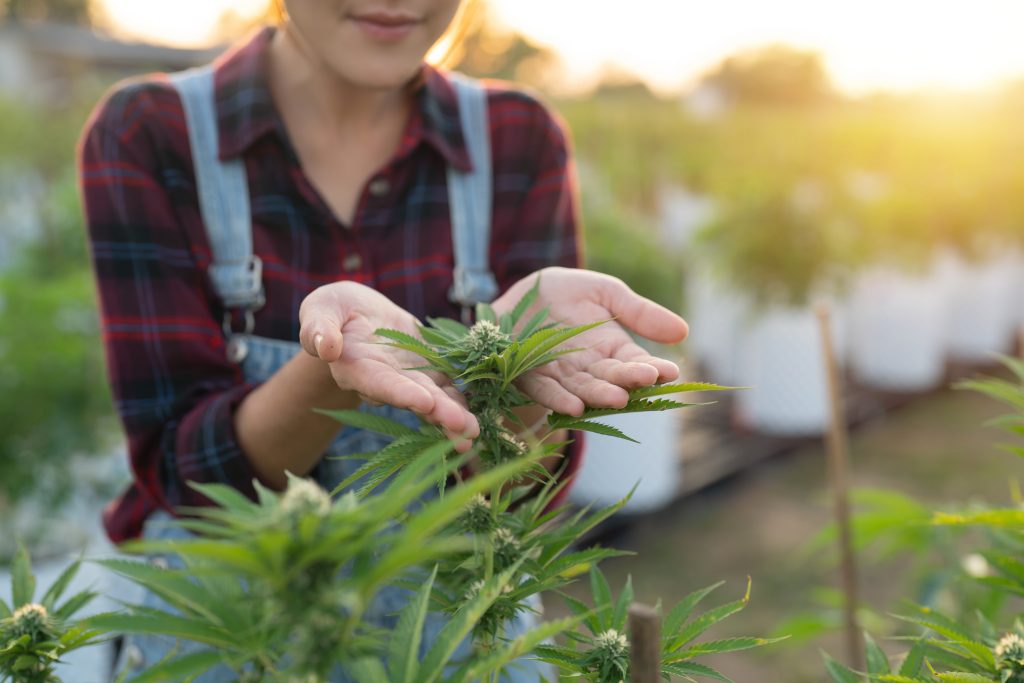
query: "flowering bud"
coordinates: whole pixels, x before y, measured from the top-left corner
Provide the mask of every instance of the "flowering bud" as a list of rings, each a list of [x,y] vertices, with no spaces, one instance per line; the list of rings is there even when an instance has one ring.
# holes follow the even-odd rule
[[[1024,639],[1016,633],[1008,633],[1001,638],[994,650],[997,668],[1004,675],[999,679],[1005,683],[1024,683]]]
[[[54,626],[45,607],[35,603],[30,603],[19,607],[10,618],[10,628],[9,637],[17,638],[28,634],[33,640],[46,640],[54,635]]]
[[[307,513],[313,513],[320,516],[325,516],[331,509],[331,500],[329,494],[313,481],[306,479],[292,479],[289,483],[288,487],[281,499],[281,508],[284,512],[294,515],[299,515]]]
[[[493,529],[495,521],[493,517],[491,507],[489,502],[482,494],[477,494],[469,501],[463,514],[461,520],[462,527],[468,532],[476,534],[484,534],[488,533]]]

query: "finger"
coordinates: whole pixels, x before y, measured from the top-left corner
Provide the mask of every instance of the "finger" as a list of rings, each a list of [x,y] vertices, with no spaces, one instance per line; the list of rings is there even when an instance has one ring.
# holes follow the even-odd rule
[[[658,372],[658,376],[654,383],[663,383],[677,380],[681,374],[678,364],[669,360],[651,355],[638,345],[630,343],[619,349],[615,354],[615,358],[624,362],[634,362],[647,364],[655,368]]]
[[[334,363],[330,365],[332,374],[340,386],[352,388],[369,400],[428,415],[434,410],[434,398],[429,391],[405,374],[385,363],[370,359],[366,359],[355,363]]]
[[[299,340],[304,350],[309,354],[329,362],[337,361],[341,356],[343,348],[343,339],[341,331],[344,324],[337,311],[326,305],[320,303],[315,292],[303,301],[299,312],[300,326]]]
[[[466,407],[458,402],[423,372],[410,372],[406,375],[431,395],[434,403],[433,409],[429,412],[423,414],[425,419],[442,427],[452,437],[463,437],[474,438],[479,435],[479,426],[475,417],[470,413]]]
[[[519,378],[516,383],[520,390],[536,402],[546,408],[555,412],[575,416],[581,415],[586,406],[581,399],[564,388],[559,382],[552,378],[536,372],[530,372]]]
[[[603,291],[603,303],[612,315],[623,325],[643,337],[659,343],[674,344],[683,341],[688,333],[688,326],[684,319],[668,309],[635,293],[620,280],[609,277]]]
[[[628,393],[625,389],[598,378],[585,371],[571,371],[560,374],[557,364],[553,364],[541,372],[559,381],[562,387],[583,401],[587,406],[605,408],[620,408],[625,406],[629,399]]]
[[[588,366],[587,371],[595,377],[625,389],[632,389],[651,385],[657,382],[660,372],[652,364],[641,361],[625,361],[613,358],[606,358]]]

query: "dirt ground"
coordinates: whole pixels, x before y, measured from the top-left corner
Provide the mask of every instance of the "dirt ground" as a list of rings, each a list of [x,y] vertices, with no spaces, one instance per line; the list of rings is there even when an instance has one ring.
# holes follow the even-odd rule
[[[726,584],[710,597],[707,607],[741,597],[749,575],[754,581],[750,605],[709,635],[717,637],[772,634],[784,621],[815,609],[815,596],[839,585],[835,569],[820,559],[821,553],[807,555],[807,542],[829,522],[830,509],[823,447],[815,445],[761,464],[643,519],[609,541],[608,545],[637,552],[636,556],[609,560],[603,566],[613,586],[620,585],[632,574],[639,601],[673,603],[690,591],[725,579]],[[1009,481],[1024,476],[1024,462],[994,446],[1004,437],[997,429],[983,426],[984,421],[1007,411],[1000,404],[971,392],[950,390],[924,397],[874,423],[862,426],[853,436],[851,444],[854,485],[895,490],[935,506],[981,499],[996,503],[1009,501]],[[708,661],[738,683],[798,683],[827,680],[822,664],[821,649],[842,658],[842,642],[837,634],[802,639]],[[874,566],[862,557],[860,571],[862,602],[884,614],[913,587],[898,561]],[[898,645],[882,643],[890,654],[901,652]]]

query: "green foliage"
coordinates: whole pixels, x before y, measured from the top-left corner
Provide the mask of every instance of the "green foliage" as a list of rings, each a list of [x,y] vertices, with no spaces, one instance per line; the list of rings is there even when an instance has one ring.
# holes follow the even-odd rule
[[[1024,596],[1024,517],[1018,508],[980,507],[976,505],[961,510],[936,512],[930,516],[930,527],[949,536],[969,530],[976,534],[967,538],[983,545],[976,547],[974,556],[982,566],[964,575],[956,563],[951,570],[960,580],[949,585],[957,609],[911,604],[894,616],[911,628],[912,645],[896,672],[890,672],[887,658],[877,644],[868,637],[866,667],[863,673],[849,669],[826,657],[826,667],[834,682],[855,683],[866,680],[893,681],[897,683],[939,682],[979,683],[983,682],[1016,683],[1024,681],[1024,630],[1019,598]],[[1014,381],[996,378],[960,382],[960,387],[982,392],[1007,404],[1015,412],[994,422],[1018,439],[1024,432],[1024,363],[1005,357],[1004,362],[1014,375]],[[918,531],[895,538],[894,546],[921,553],[924,549],[919,542],[919,534],[925,531],[918,516],[909,526],[919,526]],[[877,526],[879,530],[897,528],[900,524],[894,519]],[[1008,449],[1019,455],[1023,452],[1018,445],[1009,445]],[[987,596],[981,604],[977,598],[979,591]]]
[[[65,497],[69,483],[66,464],[70,456],[103,450],[103,435],[115,432],[108,387],[104,377],[102,351],[92,280],[87,259],[85,229],[79,200],[74,163],[75,145],[97,93],[88,83],[66,93],[67,103],[45,105],[0,97],[0,173],[5,178],[24,176],[39,181],[42,192],[38,200],[40,232],[4,255],[0,276],[0,462],[5,475],[0,480],[0,517],[6,504],[31,493],[45,504]],[[83,3],[72,1],[41,7],[39,2],[17,2],[8,9],[26,18],[43,9],[68,19],[76,15]]]
[[[11,583],[12,605],[0,600],[0,681],[15,683],[49,683],[55,680],[54,666],[69,652],[98,642],[102,632],[72,619],[96,595],[86,590],[61,601],[80,565],[79,561],[72,563],[43,594],[39,601],[35,602],[36,580],[32,570],[28,553],[24,547],[20,547],[11,568]]]
[[[510,313],[500,316],[484,304],[472,328],[451,320],[431,320],[419,338],[381,329],[382,342],[418,353],[429,367],[458,381],[470,407],[481,419],[481,436],[471,455],[454,456],[453,445],[434,425],[414,429],[377,416],[348,411],[324,412],[350,425],[394,438],[332,494],[310,481],[292,477],[281,496],[257,484],[255,502],[226,485],[194,485],[214,506],[183,510],[178,524],[194,534],[181,540],[146,540],[126,545],[129,552],[178,557],[183,568],[161,568],[145,561],[101,560],[102,566],[144,587],[168,604],[167,610],[136,606],[87,618],[83,633],[117,632],[161,635],[204,645],[204,651],[173,652],[133,680],[139,681],[187,680],[216,666],[228,666],[241,681],[321,681],[340,663],[359,681],[415,683],[496,681],[501,671],[525,657],[540,658],[562,672],[605,683],[629,678],[629,643],[624,622],[633,596],[630,582],[616,598],[595,564],[624,552],[599,547],[575,548],[578,539],[620,509],[626,500],[602,509],[570,511],[553,503],[565,483],[538,463],[564,445],[546,442],[561,429],[601,429],[595,418],[622,412],[675,409],[686,404],[663,397],[681,392],[720,389],[700,382],[635,389],[623,410],[589,410],[580,417],[551,415],[547,437],[524,434],[515,410],[530,403],[513,385],[525,373],[569,352],[572,338],[600,324],[563,328],[547,321],[546,310],[537,310],[538,284]],[[666,615],[662,646],[662,671],[686,679],[723,677],[694,658],[769,644],[768,638],[735,638],[697,642],[707,629],[743,608],[750,595],[695,616],[694,609],[711,588],[690,595]],[[560,590],[588,571],[594,598],[593,608],[568,599],[574,616],[541,624],[514,638],[505,635],[516,617],[534,611],[538,594]],[[410,598],[388,634],[365,618],[376,595],[387,587],[407,588]],[[13,575],[15,603],[25,602],[33,591],[21,557]],[[447,619],[434,639],[424,643],[424,627],[430,613],[443,613]],[[444,486],[449,477],[457,477],[471,457],[480,461],[473,476],[456,487]],[[0,672],[18,674],[27,642],[19,631],[16,654]],[[42,621],[29,635],[47,644],[55,627]],[[57,600],[65,578],[43,600]],[[455,655],[469,639],[469,656]]]
[[[629,678],[629,642],[626,636],[628,609],[633,600],[632,582],[629,578],[618,597],[614,596],[606,579],[596,566],[590,568],[590,584],[594,602],[593,608],[567,595],[563,595],[569,608],[587,629],[569,634],[570,647],[551,645],[537,648],[539,658],[588,681],[596,683],[615,683]],[[690,593],[664,616],[661,649],[661,669],[664,677],[678,676],[691,682],[697,677],[729,680],[713,668],[691,661],[696,657],[744,650],[776,642],[782,639],[772,639],[741,637],[699,642],[694,641],[719,622],[743,609],[749,599],[750,584],[743,598],[695,616],[693,611],[701,601],[721,584]]]

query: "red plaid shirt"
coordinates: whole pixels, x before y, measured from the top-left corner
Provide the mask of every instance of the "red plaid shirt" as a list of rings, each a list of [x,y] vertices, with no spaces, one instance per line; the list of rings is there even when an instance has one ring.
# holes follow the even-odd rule
[[[227,359],[220,323],[223,311],[206,275],[211,256],[198,206],[193,169],[182,107],[177,93],[164,76],[158,75],[119,86],[96,109],[81,140],[80,173],[92,257],[98,286],[109,377],[128,441],[135,482],[105,510],[105,526],[114,542],[139,536],[146,517],[156,509],[205,503],[186,481],[227,483],[251,495],[254,472],[235,436],[232,414],[253,387]],[[470,168],[453,89],[443,73],[427,66],[396,155],[364,187],[352,225],[341,225],[304,174],[271,98],[264,69],[272,30],[268,28],[218,59],[215,76],[220,158],[243,157],[250,189],[254,251],[262,260],[267,305],[256,314],[254,334],[297,342],[299,305],[311,289],[346,278],[373,287],[416,316],[456,316],[459,312],[447,299],[453,267],[445,167]],[[491,82],[488,87],[494,192],[491,264],[502,290],[542,266],[578,266],[580,257],[576,191],[565,131],[553,115],[529,95]]]

